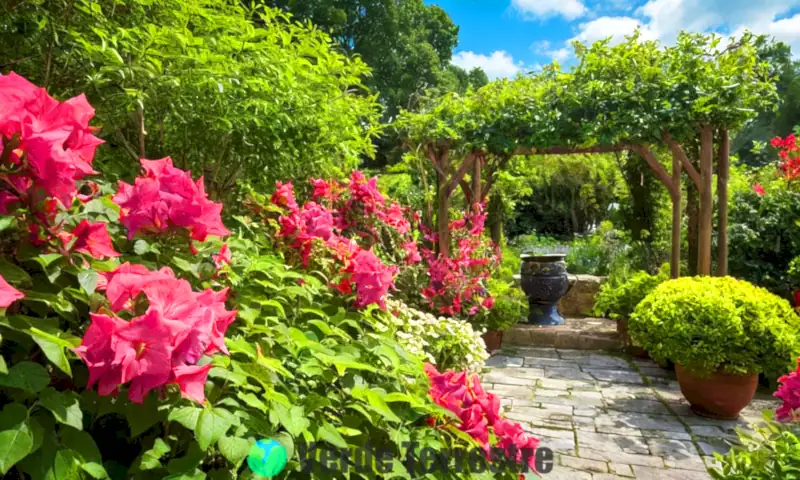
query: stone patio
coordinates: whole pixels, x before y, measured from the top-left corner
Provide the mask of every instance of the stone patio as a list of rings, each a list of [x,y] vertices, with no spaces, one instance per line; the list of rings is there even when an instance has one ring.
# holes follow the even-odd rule
[[[673,372],[662,368],[651,361],[597,351],[523,347],[503,349],[490,358],[482,380],[485,388],[500,397],[507,417],[520,422],[524,428],[539,438],[542,445],[554,451],[556,459],[554,470],[542,476],[546,480],[566,479],[587,480],[632,479],[711,479],[705,468],[714,463],[713,452],[725,453],[736,439],[735,427],[745,428],[760,421],[762,409],[774,409],[777,404],[768,392],[760,392],[738,421],[721,421],[708,419],[695,415],[683,398]],[[528,479],[538,478],[530,473]]]

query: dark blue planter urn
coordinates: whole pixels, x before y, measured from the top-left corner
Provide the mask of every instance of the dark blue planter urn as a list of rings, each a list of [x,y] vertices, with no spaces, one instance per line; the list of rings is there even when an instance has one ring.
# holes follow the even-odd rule
[[[569,282],[565,261],[564,263],[565,254],[522,254],[521,259],[521,286],[529,300],[529,315],[527,320],[528,324],[544,326],[564,324],[564,319],[557,310],[557,303],[567,292],[569,288]]]

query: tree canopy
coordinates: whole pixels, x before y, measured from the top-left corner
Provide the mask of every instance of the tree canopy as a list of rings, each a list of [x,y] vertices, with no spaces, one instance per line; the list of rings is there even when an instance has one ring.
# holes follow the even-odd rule
[[[136,170],[135,158],[175,155],[176,165],[206,174],[206,182],[214,193],[226,193],[239,181],[263,184],[297,176],[332,175],[354,168],[364,155],[371,155],[381,108],[362,80],[371,72],[360,58],[351,58],[338,51],[328,35],[310,25],[293,22],[283,13],[261,6],[249,9],[236,0],[133,0],[129,1],[56,0],[45,2],[5,2],[0,47],[1,72],[16,71],[63,98],[85,92],[96,109],[102,138],[113,146],[97,159],[122,176]]]

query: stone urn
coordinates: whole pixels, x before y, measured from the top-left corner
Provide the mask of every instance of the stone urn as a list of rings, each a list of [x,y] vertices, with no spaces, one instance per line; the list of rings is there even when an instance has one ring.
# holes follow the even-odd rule
[[[566,254],[522,254],[521,259],[521,286],[529,300],[529,314],[527,323],[537,325],[564,325],[564,320],[557,310],[557,303],[568,291],[570,287],[566,267],[564,260]]]

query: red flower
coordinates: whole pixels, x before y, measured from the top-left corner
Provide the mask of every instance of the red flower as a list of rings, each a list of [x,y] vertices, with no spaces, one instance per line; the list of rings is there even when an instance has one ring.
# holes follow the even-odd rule
[[[764,196],[766,192],[763,186],[759,184],[754,184],[752,188],[755,193],[759,196]]]
[[[101,222],[90,223],[86,220],[82,220],[71,233],[66,236],[62,236],[62,242],[66,243],[72,239],[76,239],[69,250],[87,254],[94,258],[99,259],[117,257],[121,255],[114,250],[111,239],[107,231],[105,223]]]
[[[208,374],[213,365],[207,364],[203,366],[184,366],[176,367],[173,371],[174,383],[178,384],[183,397],[194,401],[200,404],[204,404],[205,400],[204,389]]]
[[[335,199],[332,184],[322,179],[310,179],[311,183],[313,187],[312,199],[313,201],[326,200],[334,201]]]
[[[362,307],[374,303],[378,304],[381,308],[385,308],[384,298],[388,291],[393,285],[393,281],[396,270],[396,266],[386,266],[377,258],[371,250],[361,250],[354,255],[345,271],[351,274],[350,278],[356,286],[356,307]]]
[[[24,295],[9,284],[5,280],[1,275],[0,278],[0,308],[6,308],[16,301],[24,297]]]

